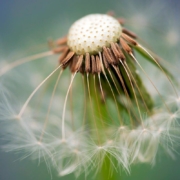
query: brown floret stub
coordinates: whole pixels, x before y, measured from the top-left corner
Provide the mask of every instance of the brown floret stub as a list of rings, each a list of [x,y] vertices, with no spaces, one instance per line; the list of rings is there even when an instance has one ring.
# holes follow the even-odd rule
[[[59,63],[63,65],[63,69],[64,68],[68,67],[71,63],[71,72],[79,71],[77,68],[78,66],[81,70],[80,72],[91,73],[93,74],[102,72],[102,65],[103,62],[105,69],[108,69],[110,65],[111,66],[113,65],[117,66],[120,64],[120,60],[123,61],[125,60],[125,54],[123,53],[132,53],[132,48],[131,46],[127,44],[129,43],[136,46],[137,42],[127,35],[123,35],[119,42],[113,43],[112,41],[110,47],[105,47],[105,45],[102,49],[101,56],[100,58],[99,53],[95,55],[91,55],[88,53],[80,55],[81,58],[74,52],[69,49],[68,46],[57,47],[54,49],[54,53],[62,53],[59,59]],[[79,67],[79,65],[75,68],[75,64],[78,62],[78,58],[80,62],[81,60],[82,62],[83,63],[77,63],[82,65]],[[102,61],[100,64],[101,60],[99,59],[102,57]]]

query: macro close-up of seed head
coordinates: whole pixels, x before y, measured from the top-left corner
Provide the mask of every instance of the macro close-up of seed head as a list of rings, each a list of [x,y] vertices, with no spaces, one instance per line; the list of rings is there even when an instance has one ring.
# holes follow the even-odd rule
[[[84,54],[86,53],[95,54],[102,50],[103,45],[104,46],[109,47],[111,42],[117,42],[121,34],[122,30],[121,26],[117,20],[107,15],[99,14],[95,14],[91,15],[88,15],[77,21],[72,25],[69,31],[68,38],[68,43],[67,43],[71,50],[77,53],[78,54]]]
[[[169,157],[176,159],[180,141],[180,128],[179,124],[180,112],[179,79],[177,78],[178,64],[174,54],[168,55],[168,50],[159,50],[170,44],[170,40],[178,44],[178,37],[173,35],[163,38],[162,42],[157,37],[161,37],[165,34],[153,27],[140,13],[128,19],[118,15],[112,11],[105,13],[98,13],[85,13],[76,19],[72,18],[66,29],[56,41],[49,37],[44,49],[40,50],[44,45],[35,46],[29,49],[29,54],[11,61],[3,61],[0,71],[0,132],[2,139],[2,151],[18,154],[21,160],[30,158],[40,164],[45,164],[49,175],[48,179],[58,178],[63,180],[64,178],[110,180],[133,178],[134,167],[144,168],[144,165],[149,165],[154,169],[159,162]],[[60,24],[63,29],[66,21],[63,20]],[[149,34],[152,29],[153,35]]]

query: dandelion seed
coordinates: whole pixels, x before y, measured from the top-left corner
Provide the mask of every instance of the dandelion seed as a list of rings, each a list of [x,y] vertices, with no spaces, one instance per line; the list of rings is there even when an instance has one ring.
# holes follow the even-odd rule
[[[56,168],[58,172],[61,176],[73,173],[78,177],[82,172],[87,176],[91,170],[95,170],[95,174],[100,173],[105,165],[108,166],[110,176],[113,169],[117,171],[120,167],[130,174],[130,165],[136,163],[148,163],[155,164],[156,156],[160,146],[165,148],[168,144],[168,152],[171,156],[174,149],[175,140],[179,140],[177,130],[179,127],[178,121],[179,115],[179,107],[174,100],[172,107],[166,100],[160,89],[155,84],[156,79],[152,79],[136,56],[137,52],[144,56],[144,61],[151,62],[165,78],[167,85],[171,87],[174,99],[179,100],[179,94],[174,82],[175,80],[169,71],[158,58],[140,43],[137,35],[123,27],[126,21],[106,14],[92,14],[84,17],[76,21],[70,28],[68,35],[56,41],[51,51],[46,52],[35,55],[19,60],[8,65],[0,70],[0,77],[5,75],[14,68],[25,63],[36,62],[37,59],[56,54],[61,54],[59,57],[58,66],[41,82],[37,86],[27,98],[19,110],[15,110],[2,91],[3,98],[0,103],[0,117],[3,124],[7,123],[4,130],[4,135],[6,138],[6,131],[9,135],[9,143],[4,147],[9,150],[19,150],[24,149],[31,153],[25,156],[36,154],[36,158],[49,157],[46,161]],[[65,85],[62,80],[68,67],[71,77],[65,93],[63,101],[58,99],[60,91]],[[154,90],[160,101],[157,108],[156,103],[141,79],[142,73]],[[46,93],[41,93],[42,97],[42,101],[38,106],[38,99],[34,98],[35,94],[43,87],[47,83]],[[83,84],[80,86],[79,75],[83,76]],[[34,100],[38,108],[35,108],[30,102]],[[11,123],[17,125],[11,131]],[[57,75],[54,85],[52,79]],[[28,108],[30,109],[28,117]]]

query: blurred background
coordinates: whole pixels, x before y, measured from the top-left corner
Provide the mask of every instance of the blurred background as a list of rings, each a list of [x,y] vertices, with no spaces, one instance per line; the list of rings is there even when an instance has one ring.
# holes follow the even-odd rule
[[[157,53],[164,58],[173,62],[178,61],[180,56],[180,25],[179,21],[180,13],[180,1],[176,0],[159,0],[155,1],[139,0],[134,1],[128,0],[120,0],[108,1],[92,0],[88,1],[82,0],[30,0],[32,1],[24,0],[1,0],[0,5],[0,61],[4,63],[4,60],[12,61],[22,57],[33,53],[40,52],[48,47],[47,44],[48,39],[56,39],[64,35],[66,35],[69,28],[74,21],[85,15],[93,13],[105,13],[108,11],[113,10],[117,16],[123,17],[127,20],[126,26],[137,34]],[[31,180],[35,179],[42,180],[50,180],[51,177],[44,163],[38,164],[38,162],[27,159],[20,161],[20,154],[6,153],[0,149],[0,180]],[[172,160],[173,159],[160,152],[157,158],[156,165],[152,166],[143,164],[139,165],[134,165],[131,170],[131,175],[127,174],[122,170],[119,174],[119,179],[126,180],[171,180],[169,179],[180,180],[180,155],[176,154],[176,159]],[[57,179],[62,180],[76,179],[73,174],[63,177],[58,177],[56,171],[52,169],[53,180]],[[83,175],[78,179],[86,179]],[[91,179],[91,177],[87,177],[87,180]],[[3,143],[0,139],[0,145]]]

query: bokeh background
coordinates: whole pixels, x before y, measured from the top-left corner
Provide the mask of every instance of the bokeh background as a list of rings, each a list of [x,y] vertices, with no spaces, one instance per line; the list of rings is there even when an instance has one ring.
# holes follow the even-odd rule
[[[30,0],[1,0],[0,5],[0,61],[3,62],[6,60],[12,61],[27,55],[38,52],[47,48],[47,39],[56,39],[66,34],[69,28],[74,21],[87,14],[96,13],[105,13],[110,10],[113,10],[117,15],[127,19],[127,27],[135,32],[148,43],[150,47],[164,58],[173,62],[178,61],[180,56],[180,25],[179,21],[180,13],[180,0],[154,0],[150,1],[142,0],[115,0],[111,1],[93,0],[85,1],[87,0]],[[7,153],[0,149],[0,180],[50,180],[51,178],[44,163],[38,164],[38,162],[27,159],[20,161],[20,154]],[[176,159],[172,160],[173,159],[160,152],[157,159],[156,165],[152,167],[152,166],[143,164],[133,166],[130,175],[123,172],[119,172],[119,179],[128,180],[180,180],[180,155],[178,155],[179,149],[177,149]],[[76,178],[72,175],[70,175],[63,177],[58,177],[56,172],[52,169],[53,180],[72,180]],[[85,179],[83,175],[79,179]],[[91,180],[91,177],[87,177],[87,180]],[[2,140],[0,140],[0,145],[2,145]]]

